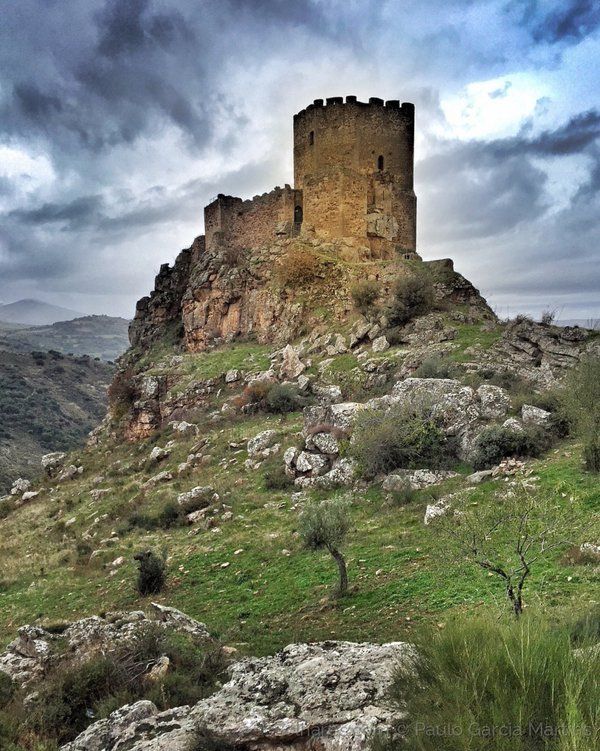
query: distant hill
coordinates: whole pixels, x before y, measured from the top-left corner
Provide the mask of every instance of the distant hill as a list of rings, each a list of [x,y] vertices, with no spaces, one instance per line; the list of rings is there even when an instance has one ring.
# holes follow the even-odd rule
[[[0,349],[23,352],[55,350],[66,354],[87,355],[109,361],[116,359],[129,347],[128,330],[129,323],[126,319],[102,315],[82,317],[67,321],[61,321],[48,326],[32,327],[4,327],[0,322]]]
[[[12,482],[19,476],[30,477],[40,473],[40,458],[45,453],[73,448],[83,443],[88,432],[100,422],[106,411],[107,389],[114,367],[87,357],[70,357],[57,353],[39,353],[27,354],[4,352],[0,358],[0,494],[9,489]]]
[[[75,311],[46,303],[38,300],[30,299],[24,299],[12,303],[0,305],[0,321],[11,323],[17,323],[29,325],[47,325],[52,324],[58,321],[65,321],[83,316],[80,312]]]

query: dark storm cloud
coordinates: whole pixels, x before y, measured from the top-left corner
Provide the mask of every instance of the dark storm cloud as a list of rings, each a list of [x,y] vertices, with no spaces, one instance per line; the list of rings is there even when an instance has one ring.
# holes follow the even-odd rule
[[[99,37],[97,49],[100,54],[110,58],[135,51],[145,46],[157,43],[166,49],[179,40],[192,41],[194,37],[192,30],[187,26],[181,14],[174,10],[168,13],[151,13],[149,9],[150,4],[149,0],[111,0],[96,16],[96,21],[99,31]]]
[[[555,43],[560,42],[575,42],[593,32],[600,24],[600,7],[597,0],[561,0],[554,9],[548,11],[548,3],[544,0],[540,2],[535,0],[525,3],[523,19],[528,25],[535,41]]]
[[[527,154],[541,156],[565,156],[579,153],[583,151],[600,137],[600,113],[596,110],[591,110],[574,116],[562,126],[553,130],[547,130],[532,138],[518,136],[494,142],[493,147],[498,156],[517,156]]]
[[[90,223],[91,219],[97,217],[102,201],[101,197],[97,195],[79,197],[65,204],[46,203],[36,209],[19,209],[9,212],[8,216],[23,224],[36,225],[42,225],[56,223],[66,223],[74,229]]]

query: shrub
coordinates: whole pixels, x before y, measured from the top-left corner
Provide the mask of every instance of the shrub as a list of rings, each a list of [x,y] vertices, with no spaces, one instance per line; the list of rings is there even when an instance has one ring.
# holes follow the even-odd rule
[[[541,324],[544,326],[550,326],[554,322],[556,315],[556,310],[544,310],[541,315]]]
[[[287,475],[285,470],[285,466],[281,463],[281,459],[277,459],[276,462],[269,463],[265,468],[263,474],[265,488],[269,490],[285,490],[294,486],[294,482],[292,478]]]
[[[279,262],[277,270],[277,275],[279,282],[282,286],[299,287],[307,284],[314,280],[319,270],[319,260],[315,254],[311,250],[304,248],[294,248],[287,253]]]
[[[13,696],[15,688],[12,679],[7,673],[0,671],[0,709],[2,709],[9,703]]]
[[[168,529],[176,525],[181,523],[183,514],[181,506],[174,502],[168,502],[158,514],[157,521],[158,526],[163,529]]]
[[[238,402],[238,406],[247,407],[257,410],[279,414],[284,414],[299,410],[306,404],[306,400],[293,385],[275,383],[267,381],[258,381],[247,386]]]
[[[289,384],[277,384],[272,385],[268,391],[265,398],[265,403],[266,411],[282,414],[293,412],[299,410],[305,403],[305,399],[301,396],[296,388]]]
[[[426,411],[419,408],[396,406],[387,411],[373,409],[360,412],[356,420],[354,432],[349,451],[357,459],[362,476],[369,478],[401,468],[438,467],[448,465],[450,457],[449,445],[441,428],[427,415]]]
[[[164,586],[166,577],[166,563],[164,558],[157,556],[153,551],[149,550],[136,553],[134,558],[138,563],[139,568],[137,582],[137,589],[140,595],[144,596],[150,594],[155,594],[161,591]]]
[[[597,710],[600,700],[600,682],[596,679],[600,668],[600,652],[590,653],[584,660],[573,653],[567,629],[551,628],[544,623],[528,618],[508,624],[494,619],[463,620],[452,620],[443,630],[434,632],[429,629],[416,638],[416,660],[397,667],[390,697],[392,703],[406,713],[405,736],[401,748],[411,751],[472,751],[484,748],[488,751],[531,751],[535,749],[551,751],[592,751],[600,745],[600,727]],[[379,748],[397,749],[397,741],[380,741]]]
[[[58,666],[51,670],[42,683],[27,720],[28,729],[35,731],[43,738],[62,743],[71,740],[91,722],[91,717],[103,718],[118,707],[145,698],[153,702],[162,710],[172,707],[195,703],[213,692],[223,675],[225,667],[224,654],[218,644],[201,645],[192,638],[178,634],[169,635],[161,628],[152,624],[110,654],[93,656],[73,670],[72,666]],[[146,680],[147,673],[157,659],[164,655],[170,659],[170,671],[156,683]],[[54,746],[39,745],[40,749]]]
[[[404,276],[397,280],[392,291],[392,298],[388,307],[388,319],[391,326],[401,326],[416,317],[426,313],[432,308],[434,295],[432,282],[425,272],[418,272],[408,276]]]
[[[340,549],[345,540],[350,524],[348,504],[341,499],[336,497],[318,502],[314,502],[307,504],[300,516],[299,525],[299,533],[305,547],[312,550],[327,549],[338,565],[339,575],[338,594],[341,596],[347,593],[348,585],[348,580],[346,564]]]
[[[388,494],[390,504],[397,507],[406,506],[416,499],[416,492],[413,488],[408,480],[405,480],[402,484]]]
[[[379,284],[375,280],[365,279],[356,282],[351,288],[350,293],[355,306],[363,315],[369,314],[374,308],[380,292]]]
[[[436,355],[434,355],[425,359],[416,370],[414,374],[416,377],[425,378],[437,378],[441,379],[453,377],[455,370],[452,364]]]
[[[474,444],[474,456],[473,465],[476,470],[486,469],[494,466],[506,457],[538,457],[549,448],[551,442],[549,433],[544,429],[536,427],[524,429],[522,432],[499,426],[490,426],[480,433]]]
[[[584,446],[583,450],[584,462],[586,469],[596,473],[600,472],[600,358],[588,356],[580,363],[567,380],[563,395],[563,401],[566,413],[570,419],[577,435],[582,438]]]
[[[112,382],[109,387],[108,394],[110,407],[113,417],[117,420],[121,418],[128,412],[136,398],[136,393],[133,380],[134,376],[133,369],[129,367],[116,372]]]

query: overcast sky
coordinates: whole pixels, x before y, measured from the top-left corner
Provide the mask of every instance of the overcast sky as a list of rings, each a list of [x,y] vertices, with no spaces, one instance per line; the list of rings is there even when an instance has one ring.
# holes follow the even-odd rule
[[[418,250],[425,259],[450,256],[502,315],[556,308],[562,317],[600,317],[600,4],[595,0],[106,0],[2,0],[0,48],[0,302],[31,296],[85,312],[132,316],[136,299],[149,292],[160,263],[171,260],[203,230],[203,206],[219,192],[248,197],[292,181],[292,115],[316,98],[352,94],[416,102],[416,188],[418,199]]]

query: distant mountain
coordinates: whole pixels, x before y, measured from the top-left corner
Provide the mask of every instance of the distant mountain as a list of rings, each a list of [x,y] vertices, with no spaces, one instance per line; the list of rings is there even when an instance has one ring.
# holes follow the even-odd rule
[[[65,321],[74,319],[82,316],[82,313],[43,302],[38,300],[30,299],[24,299],[12,303],[0,305],[0,321],[4,322],[31,325],[49,325],[59,321]]]
[[[54,350],[65,354],[86,355],[108,361],[116,359],[129,347],[128,333],[129,321],[121,318],[102,315],[81,317],[66,321],[61,321],[48,326],[28,327],[3,327],[0,323],[0,349],[18,352],[45,351]]]
[[[20,476],[31,477],[40,473],[40,456],[51,451],[68,449],[83,445],[88,432],[99,423],[106,411],[107,389],[114,371],[113,366],[87,357],[68,357],[57,352],[25,354],[5,351],[0,358],[0,495],[9,489],[13,480]]]

